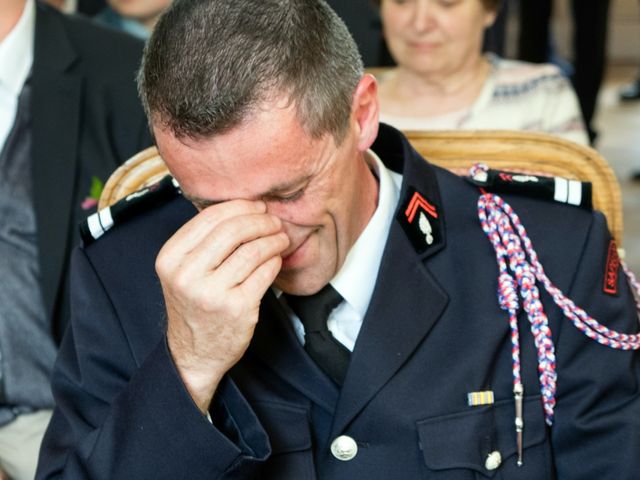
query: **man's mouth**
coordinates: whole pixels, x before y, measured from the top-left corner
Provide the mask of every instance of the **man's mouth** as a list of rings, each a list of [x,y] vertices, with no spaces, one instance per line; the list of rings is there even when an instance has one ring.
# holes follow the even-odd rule
[[[306,246],[308,241],[311,236],[311,234],[306,237],[293,248],[286,251],[282,254],[282,269],[294,267],[299,262],[303,255]]]

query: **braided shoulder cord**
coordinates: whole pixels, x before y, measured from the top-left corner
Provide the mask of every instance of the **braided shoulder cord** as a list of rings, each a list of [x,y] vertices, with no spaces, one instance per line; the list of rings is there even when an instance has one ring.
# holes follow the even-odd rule
[[[544,311],[536,281],[543,285],[567,318],[582,332],[588,337],[610,348],[626,350],[640,350],[640,335],[624,334],[608,328],[598,322],[563,294],[547,277],[524,227],[516,213],[502,198],[494,194],[485,193],[478,199],[478,214],[483,230],[494,247],[499,269],[498,297],[501,308],[508,312],[511,331],[514,393],[521,400],[523,391],[520,367],[520,353],[517,314],[520,305],[518,294],[522,299],[522,306],[530,322],[538,357],[538,367],[545,418],[548,425],[552,425],[554,412],[557,374],[555,352],[547,317]],[[633,289],[640,297],[640,285],[631,271],[622,263],[623,268]],[[475,176],[479,170],[488,170],[485,165],[475,165],[471,170],[471,175]],[[636,300],[636,308],[640,313],[640,301]],[[520,419],[516,418],[516,430]]]

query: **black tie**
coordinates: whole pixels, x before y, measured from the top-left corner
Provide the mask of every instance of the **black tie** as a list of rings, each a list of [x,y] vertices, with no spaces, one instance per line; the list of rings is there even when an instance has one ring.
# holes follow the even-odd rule
[[[333,337],[327,326],[327,320],[330,314],[344,299],[339,294],[329,283],[317,293],[309,296],[285,295],[288,303],[291,308],[299,317],[305,328],[305,349],[309,355],[326,374],[338,385],[342,385],[348,366],[351,352],[343,345]]]

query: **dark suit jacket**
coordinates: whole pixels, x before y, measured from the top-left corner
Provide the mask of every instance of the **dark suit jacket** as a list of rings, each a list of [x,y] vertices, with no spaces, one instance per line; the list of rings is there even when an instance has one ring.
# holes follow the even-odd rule
[[[267,294],[261,307],[261,317],[247,353],[222,382],[211,409],[214,425],[201,415],[181,382],[166,345],[163,298],[154,269],[155,256],[166,239],[195,212],[181,197],[115,228],[93,245],[75,252],[73,318],[54,373],[53,386],[58,404],[41,450],[38,478],[101,479],[345,479],[427,479],[460,480],[490,478],[513,479],[632,479],[640,469],[640,376],[637,353],[611,350],[588,339],[561,316],[546,294],[542,294],[556,346],[559,374],[555,425],[547,428],[541,405],[535,348],[527,319],[520,317],[523,378],[525,389],[524,466],[517,467],[509,317],[498,307],[496,255],[477,222],[478,189],[459,178],[422,160],[399,133],[383,127],[374,149],[390,168],[405,175],[400,204],[388,238],[376,284],[341,392],[307,357],[274,295]],[[562,205],[506,196],[525,223],[547,273],[561,289],[605,324],[626,332],[637,330],[637,319],[629,290],[622,276],[618,279],[619,296],[604,295],[602,288],[609,235],[602,215]],[[414,188],[436,207],[439,221],[432,221],[435,242],[420,254],[412,244],[404,211]],[[352,461],[339,461],[330,454],[329,443],[339,435],[349,435],[358,442],[359,452]],[[494,405],[469,407],[466,393],[485,390],[495,392]],[[487,454],[499,450],[503,460],[497,471],[484,468]]]
[[[81,204],[90,192],[92,176],[104,181],[119,164],[151,143],[146,120],[136,92],[135,75],[140,61],[143,43],[126,35],[99,27],[84,18],[66,16],[48,6],[37,3],[34,56],[31,80],[32,89],[33,179],[42,290],[46,312],[52,323],[55,337],[58,341],[69,316],[68,265],[71,250],[79,241],[77,224],[91,212],[82,209]]]

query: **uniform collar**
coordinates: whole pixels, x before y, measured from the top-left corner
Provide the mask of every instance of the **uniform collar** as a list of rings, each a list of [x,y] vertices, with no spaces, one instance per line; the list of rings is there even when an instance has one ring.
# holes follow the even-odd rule
[[[404,135],[397,130],[381,122],[378,136],[371,149],[384,161],[385,166],[393,172],[401,173],[403,180],[398,203],[395,214],[395,218],[410,244],[406,248],[412,248],[420,258],[424,259],[442,250],[446,244],[445,214],[441,199],[436,173],[436,168],[418,154]]]
[[[0,44],[0,85],[15,97],[18,96],[27,78],[33,62],[33,51],[35,28],[35,0],[27,0],[24,7],[22,14],[18,22],[7,36]]]

